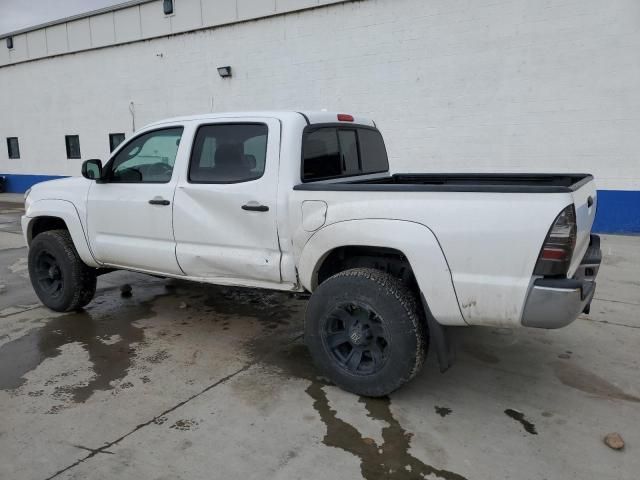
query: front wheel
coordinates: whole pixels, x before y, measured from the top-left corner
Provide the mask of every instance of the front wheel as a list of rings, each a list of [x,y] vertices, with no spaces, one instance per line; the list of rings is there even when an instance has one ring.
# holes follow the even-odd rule
[[[66,312],[77,310],[88,304],[95,295],[96,285],[96,274],[95,269],[88,267],[80,258],[75,248],[69,232],[65,230],[52,230],[41,233],[34,238],[30,246],[28,261],[29,273],[32,285],[38,297],[44,305],[55,311]]]
[[[323,375],[343,389],[356,394],[373,397],[386,396],[410,380],[420,371],[426,354],[427,342],[423,323],[419,315],[415,297],[401,280],[387,273],[375,269],[357,268],[339,273],[322,283],[312,295],[307,308],[305,327],[305,340],[315,364]]]

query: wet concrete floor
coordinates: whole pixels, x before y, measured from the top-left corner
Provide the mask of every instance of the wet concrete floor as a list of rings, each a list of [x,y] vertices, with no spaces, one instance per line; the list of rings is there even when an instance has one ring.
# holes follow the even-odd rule
[[[317,376],[301,339],[305,299],[291,294],[200,285],[117,271],[99,278],[97,298],[82,313],[56,314],[38,305],[26,275],[26,254],[14,225],[19,212],[0,204],[0,478],[17,479],[153,478],[166,479],[363,478],[368,479],[636,479],[640,470],[640,326],[637,275],[640,270],[640,238],[605,237],[605,260],[592,312],[561,331],[468,328],[458,332],[459,354],[455,367],[442,376],[431,355],[426,369],[410,384],[386,399],[365,399],[341,391]],[[601,442],[605,434],[618,431],[627,442],[624,451],[612,451]],[[122,296],[120,286],[131,284],[132,296]]]

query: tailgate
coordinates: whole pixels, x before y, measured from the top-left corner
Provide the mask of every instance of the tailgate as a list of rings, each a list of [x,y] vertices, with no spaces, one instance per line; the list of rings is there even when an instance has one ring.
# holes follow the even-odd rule
[[[577,232],[576,245],[567,277],[572,277],[577,269],[589,245],[592,226],[594,221],[597,208],[597,193],[594,180],[592,178],[572,192],[572,196],[576,212]]]

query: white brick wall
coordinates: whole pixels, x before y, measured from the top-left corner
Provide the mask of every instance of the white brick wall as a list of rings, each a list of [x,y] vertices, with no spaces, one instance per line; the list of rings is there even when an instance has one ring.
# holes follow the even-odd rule
[[[372,115],[385,135],[395,171],[589,171],[597,175],[599,188],[640,190],[640,3],[636,0],[545,0],[367,0],[218,28],[51,58],[0,68],[0,137],[19,136],[22,159],[8,161],[4,138],[0,147],[0,173],[78,174],[81,161],[65,159],[64,134],[80,134],[83,159],[108,156],[108,132],[131,132],[130,102],[134,102],[137,126],[168,116],[211,111],[258,109],[328,109]],[[232,65],[235,77],[223,81],[217,74],[217,66]],[[202,17],[217,15],[205,9]]]
[[[195,30],[205,27],[215,27],[280,14],[307,9],[323,5],[340,3],[354,0],[173,0],[173,13],[164,15],[163,0],[132,0],[128,2],[85,14],[16,32],[3,34],[1,40],[10,35],[14,40],[14,50],[0,49],[0,67],[64,53],[71,53]]]

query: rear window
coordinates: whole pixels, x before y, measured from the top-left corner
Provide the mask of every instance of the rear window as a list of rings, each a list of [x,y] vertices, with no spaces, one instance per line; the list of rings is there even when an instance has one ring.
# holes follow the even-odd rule
[[[195,139],[189,167],[189,181],[193,183],[237,183],[251,181],[261,178],[265,170],[265,165],[267,150],[268,126],[263,124],[235,124],[217,124],[201,126],[198,130]]]
[[[303,138],[303,173],[302,178],[304,182],[386,172],[389,168],[387,155],[382,136],[378,130],[359,127],[322,127],[306,132]]]

